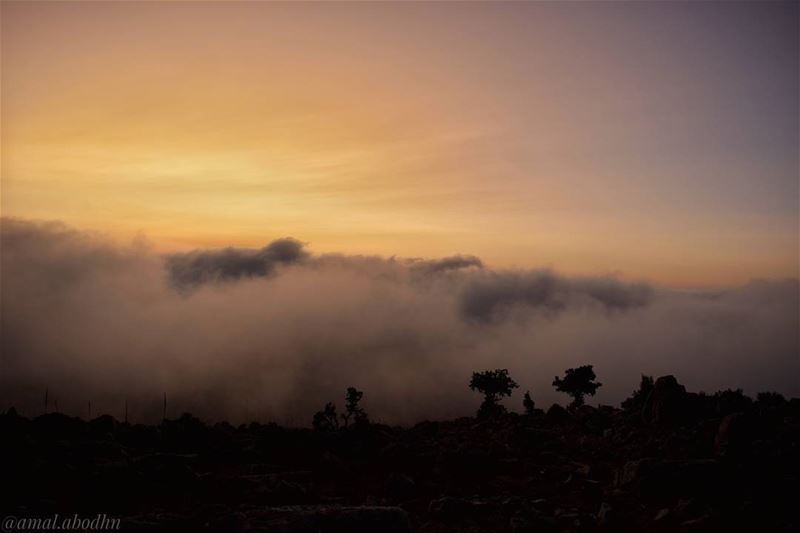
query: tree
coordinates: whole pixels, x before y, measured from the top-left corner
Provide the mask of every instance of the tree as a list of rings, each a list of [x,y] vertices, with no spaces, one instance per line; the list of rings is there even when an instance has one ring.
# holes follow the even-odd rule
[[[727,390],[717,392],[713,395],[716,405],[716,412],[718,416],[724,416],[749,409],[752,403],[752,399],[745,395],[742,389],[725,389]]]
[[[504,396],[510,396],[513,389],[519,386],[508,374],[508,369],[496,369],[473,373],[469,386],[471,390],[476,390],[484,394],[484,400],[481,405],[478,412],[478,416],[493,416],[505,412],[505,407],[499,404],[500,398]]]
[[[567,369],[563,379],[556,376],[552,384],[557,391],[564,392],[573,397],[573,401],[570,405],[570,408],[577,408],[584,404],[584,396],[589,395],[593,396],[597,389],[603,384],[594,382],[596,377],[592,365],[586,365],[575,368]]]
[[[341,416],[344,421],[344,426],[346,427],[350,424],[350,420],[352,417],[354,425],[360,425],[368,423],[368,417],[365,411],[358,404],[363,396],[363,392],[359,391],[353,387],[348,387],[346,397],[346,412],[341,415]]]
[[[786,404],[786,400],[784,396],[779,393],[775,392],[759,392],[757,395],[757,402],[762,405],[768,407],[779,407]]]
[[[526,391],[524,395],[523,401],[523,405],[526,415],[530,416],[534,414],[535,403],[532,399],[529,392],[530,391]]]
[[[322,411],[319,411],[314,415],[312,424],[314,429],[318,431],[331,431],[339,428],[339,424],[336,412],[336,407],[332,402],[328,402]]]

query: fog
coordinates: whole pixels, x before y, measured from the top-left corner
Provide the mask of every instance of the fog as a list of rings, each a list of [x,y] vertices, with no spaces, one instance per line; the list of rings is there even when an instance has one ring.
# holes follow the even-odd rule
[[[315,254],[312,248],[295,239],[279,239],[258,250],[222,249],[161,256],[142,239],[121,246],[100,235],[76,230],[65,225],[4,218],[1,225],[0,409],[13,406],[28,416],[42,413],[45,390],[63,413],[85,416],[91,400],[94,414],[104,411],[121,418],[126,400],[132,422],[151,422],[160,418],[163,394],[167,393],[169,417],[188,411],[208,420],[271,420],[303,427],[327,400],[343,404],[344,389],[352,385],[364,391],[363,405],[375,421],[402,423],[472,414],[481,398],[466,387],[472,371],[506,367],[521,387],[504,402],[510,409],[520,411],[522,395],[528,389],[540,408],[569,401],[550,386],[554,376],[569,367],[591,363],[603,385],[589,403],[617,404],[637,386],[640,374],[673,374],[692,391],[742,387],[749,394],[771,389],[789,396],[800,396],[800,287],[797,280],[754,281],[741,287],[714,291],[679,291],[607,277],[571,278],[549,270],[494,270],[475,256],[411,259]]]

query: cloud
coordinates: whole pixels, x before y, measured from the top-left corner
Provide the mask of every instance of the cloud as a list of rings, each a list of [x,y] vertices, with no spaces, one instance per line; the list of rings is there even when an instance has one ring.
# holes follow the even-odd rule
[[[308,255],[303,249],[304,245],[299,241],[289,238],[275,240],[259,250],[239,249],[230,247],[219,250],[198,250],[186,253],[171,254],[166,257],[166,266],[173,284],[179,288],[189,288],[205,283],[237,280],[241,278],[264,277],[271,275],[279,265],[291,264],[304,260]]]
[[[314,411],[332,399],[341,405],[345,387],[353,385],[365,391],[363,403],[374,419],[400,423],[470,414],[481,401],[467,386],[471,371],[506,367],[524,390],[528,388],[539,405],[568,401],[551,388],[552,376],[579,364],[593,364],[603,385],[594,401],[617,404],[638,384],[639,375],[673,373],[692,390],[742,387],[751,394],[768,388],[789,395],[800,395],[799,281],[762,281],[712,293],[667,290],[608,278],[572,278],[549,271],[497,271],[468,256],[428,261],[337,254],[315,255],[295,240],[278,240],[259,250],[204,250],[162,257],[143,244],[117,245],[99,235],[78,231],[60,224],[3,219],[0,223],[0,409],[14,405],[30,416],[41,412],[44,388],[66,413],[82,415],[86,402],[119,417],[127,399],[132,421],[158,420],[163,392],[167,392],[171,416],[187,410],[210,419],[271,420],[307,426]],[[518,394],[505,402],[513,409],[521,402]]]
[[[465,269],[471,267],[475,267],[479,269],[483,268],[483,263],[479,258],[471,255],[457,255],[453,256],[434,260],[419,260],[411,262],[411,269],[428,274],[433,274],[455,270]]]
[[[643,306],[649,303],[652,296],[652,289],[646,284],[626,284],[613,279],[596,278],[571,280],[559,276],[549,271],[491,273],[487,276],[468,283],[462,295],[461,312],[467,318],[486,322],[503,318],[513,310],[522,306],[534,310],[539,310],[552,314],[562,311],[569,306],[577,306],[597,304],[607,310],[625,310]]]

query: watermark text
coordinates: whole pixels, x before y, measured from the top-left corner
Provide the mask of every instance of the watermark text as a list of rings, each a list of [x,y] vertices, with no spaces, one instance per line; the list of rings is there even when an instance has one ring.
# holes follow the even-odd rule
[[[69,516],[62,516],[57,514],[47,517],[29,517],[5,516],[0,524],[0,528],[4,532],[29,531],[76,530],[94,530],[101,531],[106,530],[115,531],[120,529],[120,519],[108,517],[105,513],[87,517],[76,514]]]

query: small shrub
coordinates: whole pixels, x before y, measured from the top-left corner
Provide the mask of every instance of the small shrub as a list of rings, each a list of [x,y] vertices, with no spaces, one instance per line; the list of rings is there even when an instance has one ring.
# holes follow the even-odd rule
[[[478,417],[489,417],[496,416],[505,412],[506,408],[498,402],[504,396],[510,396],[514,388],[518,388],[518,384],[508,375],[508,369],[497,369],[473,373],[469,386],[471,390],[476,390],[484,394],[484,400],[481,405],[478,412]]]
[[[592,365],[586,365],[575,368],[567,369],[563,379],[556,376],[552,384],[558,391],[567,393],[574,398],[569,408],[574,409],[584,404],[584,395],[594,395],[596,391],[602,384],[594,381],[596,378]]]

